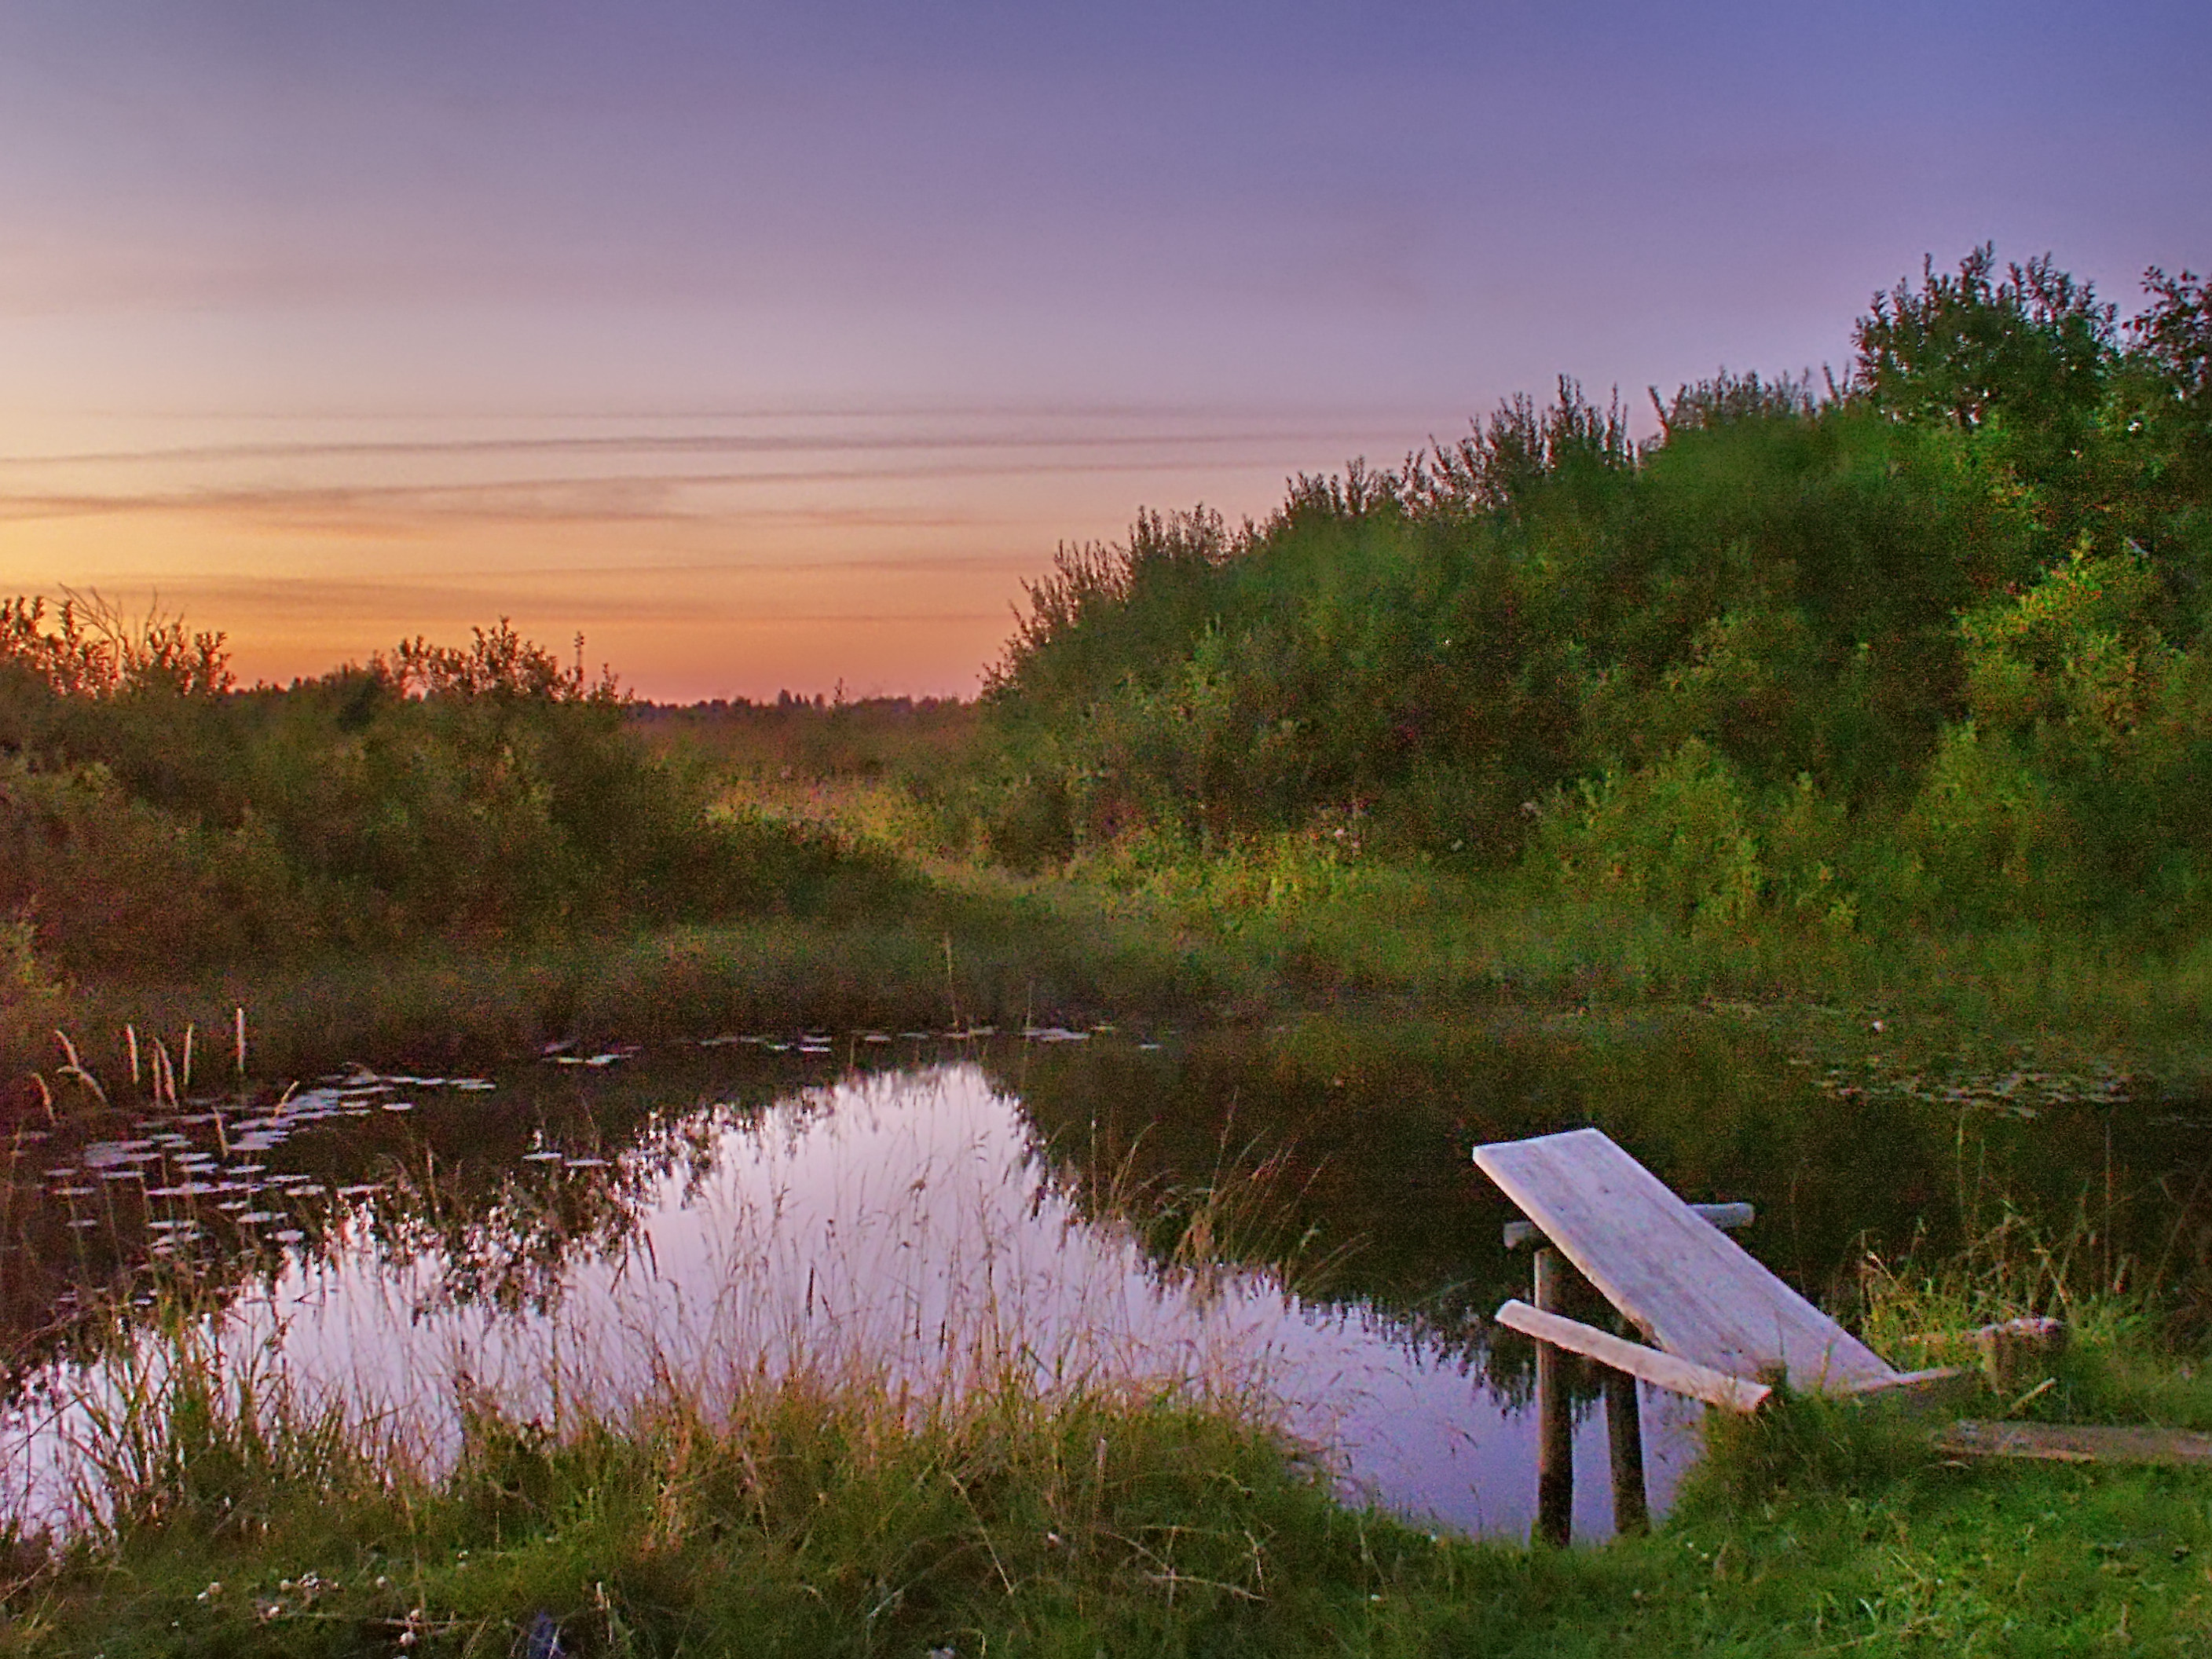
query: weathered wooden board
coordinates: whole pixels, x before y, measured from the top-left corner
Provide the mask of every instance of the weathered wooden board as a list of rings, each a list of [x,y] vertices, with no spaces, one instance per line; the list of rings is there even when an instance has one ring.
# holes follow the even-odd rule
[[[1740,1380],[1780,1373],[1797,1390],[1839,1391],[1884,1382],[1897,1375],[1886,1363],[1715,1228],[1601,1131],[1584,1129],[1476,1148],[1474,1160],[1593,1285],[1661,1349]]]
[[[1896,1396],[1926,1402],[1953,1401],[1976,1389],[1977,1374],[1972,1368],[1947,1366],[1906,1372],[1893,1372],[1883,1378],[1855,1383],[1835,1392],[1856,1398]]]
[[[1765,1382],[1753,1382],[1654,1347],[1647,1347],[1560,1314],[1549,1314],[1522,1301],[1510,1301],[1498,1310],[1498,1322],[1524,1335],[1585,1356],[1664,1389],[1732,1411],[1756,1411],[1772,1391]]]
[[[1544,1311],[1516,1299],[1504,1303],[1495,1316],[1497,1322],[1552,1345],[1585,1355],[1605,1365],[1683,1395],[1746,1414],[1757,1410],[1771,1394],[1769,1387],[1714,1370],[1658,1349],[1634,1343],[1565,1316]]]
[[[2147,1426],[2057,1425],[1960,1421],[1936,1437],[1936,1449],[1954,1455],[1994,1456],[2070,1462],[2212,1466],[2212,1436]]]

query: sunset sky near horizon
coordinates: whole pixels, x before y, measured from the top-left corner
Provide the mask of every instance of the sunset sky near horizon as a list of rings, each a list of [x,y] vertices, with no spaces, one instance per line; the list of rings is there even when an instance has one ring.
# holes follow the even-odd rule
[[[1057,542],[1118,537],[1140,505],[1267,514],[1291,474],[1397,459],[1564,372],[1633,401],[1717,368],[1839,369],[1872,291],[1993,239],[2002,258],[2048,252],[2130,312],[2144,266],[2212,268],[2212,10],[2199,4],[603,4],[11,0],[0,10],[0,594],[85,590],[227,629],[247,678],[313,673],[417,632],[447,640],[503,615],[563,652],[576,631],[639,692],[664,700],[830,690],[969,694]]]

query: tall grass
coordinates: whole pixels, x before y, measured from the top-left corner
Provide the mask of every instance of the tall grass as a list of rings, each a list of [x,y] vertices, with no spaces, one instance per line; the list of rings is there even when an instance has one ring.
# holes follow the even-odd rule
[[[515,1413],[458,1379],[459,1444],[439,1458],[356,1414],[242,1374],[186,1324],[169,1323],[155,1351],[105,1376],[106,1405],[84,1420],[78,1526],[40,1577],[58,1628],[106,1632],[251,1632],[278,1650],[317,1652],[334,1632],[436,1651],[501,1652],[542,1620],[557,1625],[570,1650],[894,1652],[1050,1637],[1073,1628],[1112,1642],[1201,1641],[1207,1629],[1260,1651],[1270,1626],[1294,1632],[1317,1592],[1301,1557],[1328,1524],[1327,1485],[1249,1417],[1142,1391],[1078,1385],[1044,1395],[1012,1364],[986,1385],[922,1395],[863,1371],[740,1371],[709,1389],[664,1370],[658,1388],[610,1410],[571,1409],[558,1425]],[[18,1587],[15,1606],[35,1610],[40,1597]]]
[[[1273,1430],[1259,1384],[1200,1337],[1133,1348],[1108,1305],[1036,1311],[1019,1237],[986,1236],[980,1261],[899,1255],[884,1229],[924,1185],[994,1215],[1008,1194],[933,1164],[882,1172],[893,1183],[839,1230],[781,1188],[714,1211],[724,1284],[704,1304],[656,1316],[639,1290],[596,1323],[555,1314],[555,1346],[512,1352],[487,1331],[465,1340],[443,1368],[314,1375],[289,1353],[281,1297],[225,1305],[192,1279],[169,1285],[151,1308],[124,1307],[82,1362],[57,1367],[9,1462],[28,1577],[5,1600],[15,1626],[106,1646],[252,1639],[277,1651],[317,1651],[337,1638],[463,1652],[501,1652],[537,1624],[557,1626],[569,1650],[873,1652],[1031,1642],[1268,1651],[1296,1644],[1369,1607],[1371,1534],[1402,1551],[1414,1537],[1337,1508],[1328,1469]],[[1136,1249],[1126,1234],[1091,1291],[1114,1304]],[[1222,1199],[1192,1208],[1189,1229],[1206,1236],[1226,1214]],[[1194,1267],[1211,1260],[1196,1238],[1183,1256]]]
[[[198,1651],[507,1653],[555,1634],[568,1653],[903,1654],[937,1651],[1601,1655],[1630,1640],[1665,1653],[1966,1650],[2002,1632],[1993,1651],[2082,1652],[2128,1638],[2188,1652],[2206,1634],[2200,1553],[2212,1543],[2201,1486],[2187,1477],[2018,1466],[1971,1468],[1929,1456],[1923,1426],[1807,1400],[1728,1431],[1656,1536],[1566,1553],[1465,1544],[1341,1507],[1320,1473],[1232,1403],[1087,1382],[1042,1390],[1024,1358],[950,1394],[902,1389],[869,1368],[730,1369],[708,1382],[669,1367],[615,1407],[570,1402],[556,1421],[453,1377],[453,1437],[432,1449],[373,1413],[288,1389],[182,1308],[105,1373],[106,1411],[82,1419],[89,1474],[71,1529],[9,1533],[5,1651],[127,1655]],[[2122,1304],[2082,1297],[2064,1398],[2202,1424],[2212,1384],[2156,1354]],[[1884,1321],[1978,1317],[2049,1280],[1995,1281],[1986,1264],[1933,1296],[1899,1274],[1874,1285],[1869,1334],[1888,1344]],[[2014,1236],[1989,1248],[2031,1261],[2049,1253]]]

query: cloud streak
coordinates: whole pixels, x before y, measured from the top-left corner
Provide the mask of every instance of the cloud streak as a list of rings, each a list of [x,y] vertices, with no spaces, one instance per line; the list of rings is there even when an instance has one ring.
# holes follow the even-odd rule
[[[616,455],[840,453],[1090,451],[1153,448],[1207,453],[1225,448],[1356,441],[1372,428],[1288,425],[1227,430],[1189,428],[1105,433],[752,434],[709,433],[250,441],[40,454],[0,454],[0,468],[88,465],[122,467],[168,463],[266,460],[473,459],[506,455]],[[1070,459],[1066,465],[1097,465]]]

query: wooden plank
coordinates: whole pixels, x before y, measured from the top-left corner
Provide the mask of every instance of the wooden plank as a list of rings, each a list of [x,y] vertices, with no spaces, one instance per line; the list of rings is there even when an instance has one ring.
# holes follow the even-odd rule
[[[1908,1372],[1893,1372],[1885,1377],[1852,1384],[1834,1391],[1848,1397],[1875,1398],[1887,1393],[1922,1394],[1951,1391],[1971,1387],[1976,1373],[1973,1368],[1948,1366]]]
[[[2197,1467],[2212,1466],[2212,1436],[2148,1426],[2033,1424],[1960,1421],[1935,1437],[1936,1449],[1954,1455],[1990,1456],[2081,1463],[2148,1464]]]
[[[1670,1391],[1742,1413],[1753,1413],[1770,1396],[1769,1388],[1619,1337],[1559,1315],[1544,1312],[1516,1299],[1505,1302],[1494,1316],[1497,1322],[1545,1342],[1574,1352]]]
[[[1692,1212],[1715,1226],[1729,1231],[1750,1226],[1755,1219],[1755,1206],[1745,1202],[1695,1203],[1688,1206]],[[1511,1252],[1541,1235],[1534,1224],[1522,1218],[1505,1223],[1501,1231],[1504,1248]]]
[[[1890,1377],[1892,1368],[1711,1224],[1599,1130],[1582,1130],[1476,1148],[1475,1163],[1631,1322],[1669,1353],[1740,1379],[1778,1372],[1799,1390],[1838,1390]]]
[[[1890,1378],[1871,1383],[1856,1384],[1841,1392],[1844,1398],[1856,1401],[1889,1401],[1906,1415],[1918,1419],[1955,1412],[1978,1389],[1978,1371],[1973,1367],[1942,1367],[1906,1373],[1894,1373]]]

